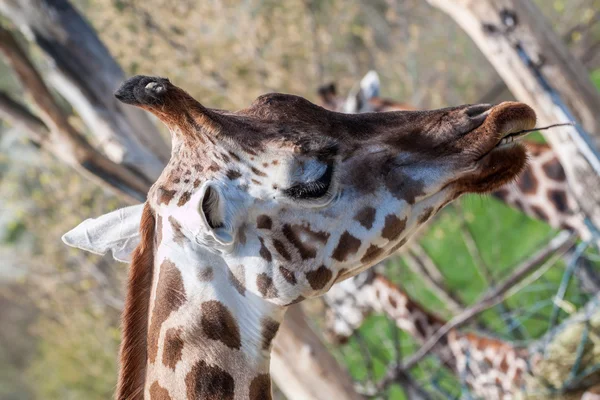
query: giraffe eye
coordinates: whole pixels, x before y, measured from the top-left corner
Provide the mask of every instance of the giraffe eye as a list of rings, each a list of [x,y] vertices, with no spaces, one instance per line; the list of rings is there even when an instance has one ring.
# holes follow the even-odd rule
[[[316,199],[321,198],[327,195],[331,186],[332,180],[334,173],[334,163],[329,161],[324,172],[319,178],[306,182],[295,184],[287,189],[283,190],[284,194],[290,198],[302,200],[307,199]]]

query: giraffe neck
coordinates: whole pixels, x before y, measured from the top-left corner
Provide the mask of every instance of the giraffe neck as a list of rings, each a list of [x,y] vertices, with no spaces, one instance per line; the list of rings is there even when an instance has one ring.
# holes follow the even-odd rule
[[[329,321],[329,330],[341,340],[351,335],[371,312],[383,313],[395,322],[398,327],[409,334],[418,342],[422,344],[434,335],[447,321],[430,312],[413,300],[403,291],[383,276],[372,270],[334,286],[325,297],[335,311],[335,318]],[[451,369],[467,383],[475,393],[486,398],[501,398],[512,393],[523,384],[524,374],[528,373],[527,350],[516,348],[508,342],[473,333],[463,333],[453,329],[446,337],[440,340],[432,352],[438,356],[445,366]]]
[[[283,317],[284,309],[274,305],[245,290],[245,277],[243,273],[235,276],[231,267],[219,256],[210,252],[179,245],[179,240],[169,223],[162,227],[163,236],[170,235],[169,239],[162,239],[155,254],[154,271],[149,314],[147,343],[148,355],[145,384],[145,398],[156,399],[271,399],[269,368],[271,343]]]

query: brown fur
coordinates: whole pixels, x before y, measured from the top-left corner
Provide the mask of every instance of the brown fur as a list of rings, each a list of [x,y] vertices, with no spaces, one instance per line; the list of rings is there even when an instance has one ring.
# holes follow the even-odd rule
[[[356,253],[361,245],[361,241],[357,238],[352,235],[346,230],[341,236],[339,240],[338,244],[332,255],[332,257],[338,261],[345,261],[348,256]]]
[[[133,254],[132,261],[129,272],[127,292],[122,319],[122,339],[120,351],[120,368],[116,394],[116,400],[143,400],[147,357],[147,336],[150,295],[152,283],[154,259],[153,246],[155,226],[155,218],[151,208],[147,202],[144,207],[140,224],[140,232],[141,240]]]
[[[269,374],[261,374],[254,378],[250,384],[249,399],[252,400],[272,400],[271,389],[271,380]]]
[[[363,227],[367,229],[371,229],[376,216],[376,211],[374,207],[367,206],[362,209],[355,215],[354,219],[360,223]]]
[[[319,290],[323,289],[332,278],[332,271],[323,265],[317,269],[306,273],[306,277],[313,290]]]

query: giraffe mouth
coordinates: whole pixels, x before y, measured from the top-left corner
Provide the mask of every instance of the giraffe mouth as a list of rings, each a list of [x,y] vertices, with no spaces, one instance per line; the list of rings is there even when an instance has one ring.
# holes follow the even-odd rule
[[[520,140],[536,130],[532,128],[535,126],[535,119],[528,118],[514,121],[510,129],[506,132],[502,132],[502,137],[498,143],[496,144],[495,148],[500,148],[505,147],[514,143],[515,142]]]
[[[518,146],[517,142],[533,131],[536,123],[536,116],[534,111],[528,106],[522,103],[512,102],[504,102],[494,107],[490,110],[489,115],[483,125],[483,129],[496,133],[489,136],[489,140],[486,146],[489,150],[482,155],[482,158],[496,150]]]

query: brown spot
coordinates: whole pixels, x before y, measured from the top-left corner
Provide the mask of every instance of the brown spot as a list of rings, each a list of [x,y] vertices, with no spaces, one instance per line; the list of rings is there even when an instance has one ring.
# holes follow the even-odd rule
[[[397,303],[395,299],[390,295],[389,294],[388,299],[389,303],[392,307],[393,308],[395,309],[397,307]]]
[[[202,172],[203,168],[202,168],[201,164],[197,163],[194,163],[192,167],[198,172]]]
[[[167,204],[172,200],[176,193],[176,191],[174,190],[169,190],[164,187],[159,187],[158,192],[158,197],[159,195],[158,201],[158,205],[163,204]]]
[[[569,211],[567,199],[566,192],[562,190],[548,190],[548,197],[557,210],[563,213]]]
[[[503,187],[497,190],[492,193],[493,196],[501,200],[506,201],[507,198],[509,194],[509,190]]]
[[[220,171],[220,168],[218,164],[214,163],[212,163],[208,168],[208,170],[212,172],[216,172]]]
[[[213,268],[209,266],[205,267],[202,267],[199,272],[198,275],[198,279],[203,282],[209,282],[213,280],[214,274]]]
[[[323,289],[326,285],[332,278],[332,271],[323,265],[317,269],[306,273],[306,277],[309,282],[311,287],[315,290],[319,290]]]
[[[162,224],[162,216],[158,215],[156,215],[156,245],[155,250],[162,242],[163,229]]]
[[[229,155],[237,161],[241,161],[240,157],[235,153],[230,151],[228,151]]]
[[[188,179],[184,179],[183,183],[184,182],[186,184],[190,182],[190,180]]]
[[[285,245],[280,241],[276,239],[273,240],[273,245],[275,249],[285,260],[289,261],[291,260],[291,256],[285,247]]]
[[[312,231],[309,227],[296,224],[291,225],[285,224],[282,229],[282,231],[285,237],[298,251],[302,259],[315,258],[317,251],[315,244],[326,244],[330,234],[322,231]],[[300,237],[301,234],[307,235],[308,239],[307,241],[302,241]]]
[[[230,282],[234,287],[240,294],[240,295],[245,296],[245,290],[246,292],[245,283],[245,279],[244,266],[239,264],[237,277],[230,268],[228,276]]]
[[[227,372],[217,366],[207,364],[204,360],[200,360],[197,364],[195,364],[187,375],[185,379],[188,400],[198,399],[207,400],[234,400],[235,383],[233,377]]]
[[[376,211],[374,207],[367,206],[362,209],[355,215],[354,219],[360,223],[363,227],[367,229],[371,229],[376,215]]]
[[[433,212],[433,207],[429,207],[419,216],[418,223],[421,224],[425,222],[429,219]]]
[[[220,154],[224,162],[229,163],[231,160],[226,154],[222,153]]]
[[[562,182],[566,181],[566,176],[563,168],[558,159],[554,158],[543,164],[542,168],[545,174],[551,179],[557,181]]]
[[[332,257],[338,261],[345,261],[349,255],[355,254],[358,250],[361,244],[360,240],[352,235],[346,230],[341,236],[339,240],[338,244],[332,255]]]
[[[163,388],[158,382],[159,381],[156,381],[151,384],[149,391],[150,395],[150,400],[172,400],[167,389]]]
[[[231,169],[226,172],[227,179],[234,180],[239,178],[242,176],[240,172],[236,170]]]
[[[305,300],[305,297],[303,296],[298,296],[295,300],[291,301],[287,306],[293,305]]]
[[[279,161],[277,160],[273,160],[272,163],[274,165],[278,165],[279,163]]]
[[[268,262],[271,262],[272,260],[272,256],[270,252],[266,247],[264,244],[264,241],[262,237],[259,237],[260,244],[261,246],[259,252],[260,256]]]
[[[183,341],[181,338],[181,332],[179,328],[171,328],[166,331],[165,335],[162,364],[175,371],[176,364],[181,360],[183,347],[184,345]]]
[[[393,196],[400,200],[404,200],[411,204],[415,203],[416,198],[425,194],[423,182],[413,179],[408,175],[405,174],[399,169],[391,172],[387,175],[385,183],[387,188]]]
[[[176,184],[180,183],[180,178],[176,178],[171,181]]]
[[[383,252],[383,249],[375,245],[371,244],[361,259],[361,263],[368,264],[372,262],[378,258]]]
[[[193,184],[193,187],[196,188],[200,185],[201,182],[200,179],[196,179]]]
[[[263,184],[259,181],[255,179],[251,179],[251,182],[254,183],[254,184],[259,186]]]
[[[278,292],[275,286],[274,286],[272,278],[265,273],[262,273],[257,276],[256,280],[256,284],[260,292],[264,298],[274,298],[278,296]]]
[[[270,230],[272,227],[272,221],[270,217],[266,215],[259,215],[257,218],[257,228],[260,229],[265,229]]]
[[[251,171],[258,176],[262,177],[266,177],[267,175],[267,174],[254,167],[251,167]]]
[[[166,321],[170,314],[178,309],[186,300],[186,296],[180,271],[171,260],[165,259],[160,266],[160,272],[158,277],[154,307],[151,314],[151,318],[148,336],[148,353],[150,362],[154,363],[157,355],[161,325]]]
[[[202,312],[201,323],[204,334],[210,339],[221,342],[230,348],[239,349],[241,345],[241,338],[239,328],[233,316],[227,307],[220,302],[215,300],[212,300],[202,303],[201,308]]]
[[[261,165],[265,168],[268,168],[269,164],[268,163],[264,163]]]
[[[532,204],[531,208],[536,217],[543,221],[548,221],[549,219],[546,213],[540,207],[533,205]]]
[[[177,244],[181,246],[185,242],[186,238],[182,231],[182,227],[179,223],[173,216],[169,216],[168,219],[171,225],[171,227],[173,231],[173,241]]]
[[[280,266],[279,269],[280,272],[286,281],[292,285],[296,285],[297,281],[294,272],[287,269],[287,268]]]
[[[241,226],[238,232],[238,239],[240,243],[240,244],[245,245],[246,243],[246,239],[245,226]]]
[[[405,230],[407,220],[405,216],[405,218],[401,220],[397,216],[393,214],[388,214],[385,218],[384,226],[382,232],[382,237],[389,240],[389,241],[393,241],[399,237],[399,235]]]
[[[517,180],[517,184],[523,193],[532,194],[536,192],[537,188],[537,180],[529,168],[523,171]]]
[[[181,196],[177,204],[180,207],[187,203],[190,199],[192,194],[191,192],[184,192]]]
[[[514,203],[514,207],[515,207],[520,210],[525,210],[524,204],[519,200],[517,199],[512,203]]]
[[[261,321],[262,350],[269,350],[271,346],[272,341],[277,333],[280,324],[276,321],[268,317],[264,317]]]
[[[261,374],[253,379],[250,385],[249,400],[272,400],[271,385],[271,380],[269,374]]]

